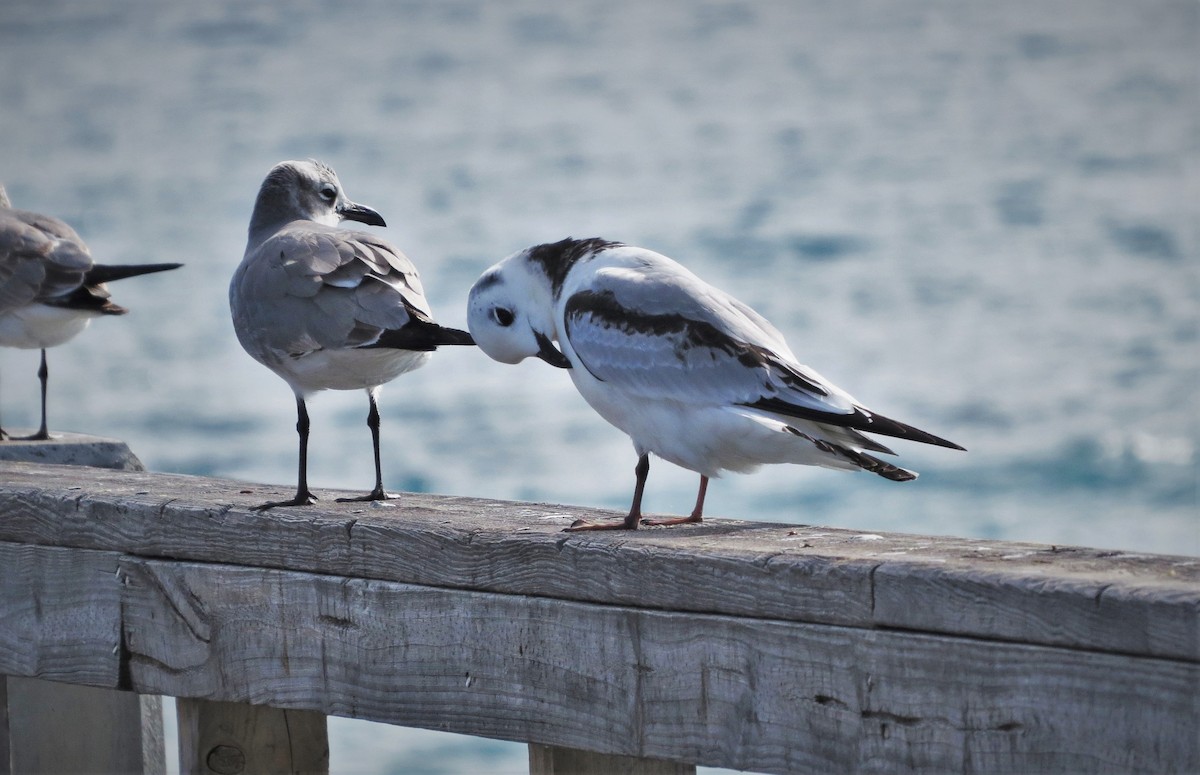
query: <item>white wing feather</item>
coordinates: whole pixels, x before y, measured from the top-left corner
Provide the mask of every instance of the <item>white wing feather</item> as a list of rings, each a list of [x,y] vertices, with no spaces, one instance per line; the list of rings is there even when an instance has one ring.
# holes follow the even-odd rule
[[[597,268],[586,288],[579,288],[564,302],[565,345],[595,378],[645,398],[672,398],[699,404],[722,405],[752,404],[765,399],[777,399],[811,411],[841,415],[855,411],[853,399],[806,367],[796,362],[778,330],[747,306],[674,265]]]

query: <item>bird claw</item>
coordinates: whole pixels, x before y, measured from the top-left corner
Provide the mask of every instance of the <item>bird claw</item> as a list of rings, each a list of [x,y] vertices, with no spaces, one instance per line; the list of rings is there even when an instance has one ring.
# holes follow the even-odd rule
[[[298,493],[295,497],[289,500],[285,501],[268,502],[252,508],[251,510],[261,513],[273,508],[280,507],[298,506],[313,505],[318,501],[317,497],[309,493]]]
[[[602,522],[596,523],[590,522],[584,519],[578,519],[568,527],[563,529],[564,532],[604,531],[611,530],[632,530],[637,528],[637,519],[631,520],[627,519],[619,522]]]
[[[45,441],[51,439],[50,433],[43,431],[39,431],[26,436],[14,436],[6,431],[0,431],[0,439],[6,439],[14,441]]]
[[[388,494],[380,488],[362,496],[335,498],[338,503],[384,501],[397,499],[399,496]]]
[[[681,517],[665,519],[641,519],[641,526],[662,527],[703,522],[702,517],[693,514],[687,517]]]

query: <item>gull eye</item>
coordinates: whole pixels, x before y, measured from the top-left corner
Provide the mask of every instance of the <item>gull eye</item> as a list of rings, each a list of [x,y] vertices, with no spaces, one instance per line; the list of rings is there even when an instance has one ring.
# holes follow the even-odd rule
[[[322,186],[319,191],[319,196],[324,200],[331,203],[337,199],[337,190],[335,186],[327,183]]]
[[[507,308],[499,307],[493,307],[490,311],[490,316],[500,327],[508,327],[512,325],[515,319],[513,312]]]

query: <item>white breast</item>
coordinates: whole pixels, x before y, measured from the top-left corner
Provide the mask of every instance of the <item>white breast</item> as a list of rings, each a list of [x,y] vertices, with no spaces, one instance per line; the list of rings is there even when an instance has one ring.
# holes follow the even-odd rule
[[[383,348],[319,350],[294,358],[288,357],[267,365],[288,382],[297,393],[308,394],[326,389],[339,390],[369,389],[386,383],[405,373],[421,367],[429,360],[431,353]]]
[[[99,315],[95,312],[36,304],[31,304],[10,311],[0,316],[0,345],[24,349],[41,349],[57,346],[71,339],[85,329],[92,318]]]

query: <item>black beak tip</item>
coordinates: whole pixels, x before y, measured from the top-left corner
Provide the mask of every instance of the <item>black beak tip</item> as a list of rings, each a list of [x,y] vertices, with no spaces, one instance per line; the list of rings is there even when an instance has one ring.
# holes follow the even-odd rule
[[[383,218],[378,212],[371,208],[361,205],[353,203],[348,203],[340,209],[340,213],[343,219],[352,220],[369,225],[384,227],[387,225]]]
[[[539,351],[536,356],[548,364],[558,368],[567,369],[572,368],[572,364],[561,351],[556,348],[546,336],[538,332],[535,335],[539,345]]]
[[[571,363],[560,353],[539,353],[537,357],[552,366],[563,369],[568,369],[572,368]]]

